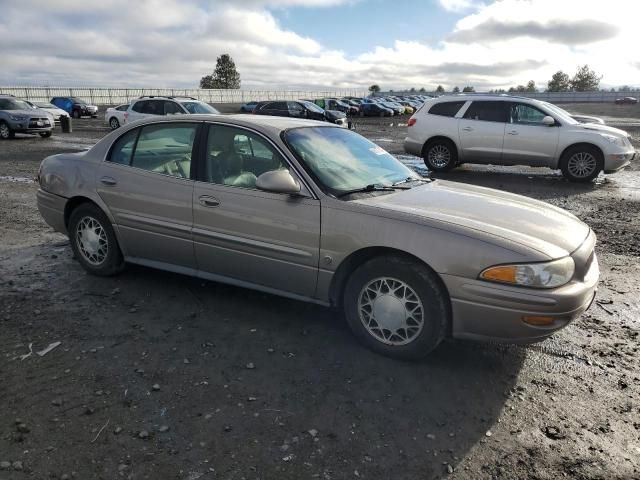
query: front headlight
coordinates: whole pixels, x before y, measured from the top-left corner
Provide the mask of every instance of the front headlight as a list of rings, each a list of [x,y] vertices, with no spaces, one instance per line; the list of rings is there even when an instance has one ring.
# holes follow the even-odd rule
[[[488,268],[480,273],[479,279],[500,283],[535,288],[553,288],[561,286],[569,282],[573,276],[575,269],[575,265],[571,256],[549,262],[525,264],[500,265]]]
[[[604,138],[611,143],[620,146],[625,146],[624,138],[608,134],[600,133],[599,135]]]
[[[10,119],[14,121],[21,122],[27,121],[28,119],[28,117],[24,116],[14,115],[10,115]]]

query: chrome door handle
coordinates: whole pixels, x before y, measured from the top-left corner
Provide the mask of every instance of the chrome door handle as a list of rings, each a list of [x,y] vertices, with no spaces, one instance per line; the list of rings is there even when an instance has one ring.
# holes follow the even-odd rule
[[[100,182],[105,185],[109,186],[113,186],[117,185],[117,181],[114,178],[105,176],[100,179]]]
[[[507,133],[510,135],[519,135],[519,132],[514,130],[511,131]]]
[[[463,127],[462,130],[465,131],[470,132],[468,131],[473,131],[473,128],[471,127]]]
[[[200,204],[206,207],[218,207],[220,204],[219,200],[213,197],[205,195],[201,195],[199,199]]]

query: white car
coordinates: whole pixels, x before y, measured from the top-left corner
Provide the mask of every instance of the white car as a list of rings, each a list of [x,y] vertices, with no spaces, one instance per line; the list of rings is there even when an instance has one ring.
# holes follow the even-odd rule
[[[626,167],[635,156],[635,151],[627,132],[601,124],[581,124],[561,109],[549,103],[528,98],[505,95],[463,94],[441,97],[427,100],[422,108],[412,116],[408,123],[408,135],[405,140],[404,146],[407,153],[423,157],[426,165],[431,171],[447,171],[462,163],[505,165],[524,165],[560,169],[569,181],[589,182],[601,172],[611,173]]]
[[[219,114],[219,111],[207,104],[192,97],[179,97],[143,96],[131,102],[124,116],[124,123],[126,123],[152,116],[191,114]]]
[[[34,108],[44,110],[53,115],[55,123],[59,123],[62,116],[69,117],[69,114],[65,111],[48,102],[37,102],[25,101]]]
[[[115,107],[108,108],[105,112],[105,122],[109,125],[112,130],[114,130],[118,128],[125,123],[125,117],[129,104],[123,104]]]

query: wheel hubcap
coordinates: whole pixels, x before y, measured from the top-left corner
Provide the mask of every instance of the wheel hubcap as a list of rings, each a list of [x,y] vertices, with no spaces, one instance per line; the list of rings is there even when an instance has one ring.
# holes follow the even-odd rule
[[[111,126],[114,130],[115,129],[119,127],[119,123],[116,119],[112,119],[111,122]]]
[[[595,170],[597,166],[597,162],[594,156],[587,152],[578,152],[571,156],[568,162],[567,166],[569,173],[576,177],[583,178],[590,176]]]
[[[0,137],[1,135],[4,139],[5,138],[9,136],[9,129],[7,125],[5,124],[1,124],[0,127]]]
[[[429,150],[428,159],[430,164],[435,167],[442,168],[447,166],[450,162],[451,154],[449,149],[443,145],[436,145]]]
[[[96,266],[102,264],[106,259],[108,252],[108,241],[106,233],[103,227],[95,218],[89,217],[83,217],[78,224],[76,231],[76,239],[79,250],[85,260],[91,264]]]
[[[407,284],[399,280],[387,277],[382,277],[374,280],[369,283],[360,291],[358,308],[360,320],[366,329],[376,340],[389,345],[405,345],[413,341],[422,331],[424,324],[424,312],[421,300],[412,288]]]

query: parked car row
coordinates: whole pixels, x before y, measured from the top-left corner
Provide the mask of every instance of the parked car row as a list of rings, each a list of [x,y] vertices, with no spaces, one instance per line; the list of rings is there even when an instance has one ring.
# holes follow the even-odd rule
[[[409,119],[407,136],[404,144],[406,152],[423,158],[426,165],[432,171],[447,171],[463,163],[506,165],[523,165],[560,169],[568,180],[576,182],[589,182],[601,172],[613,173],[627,166],[636,155],[628,132],[599,123],[581,123],[564,110],[550,103],[529,98],[504,95],[473,94],[469,95],[462,94],[431,99],[415,114]]]

